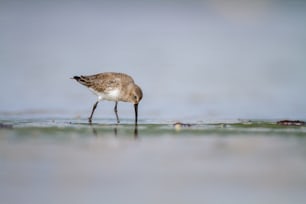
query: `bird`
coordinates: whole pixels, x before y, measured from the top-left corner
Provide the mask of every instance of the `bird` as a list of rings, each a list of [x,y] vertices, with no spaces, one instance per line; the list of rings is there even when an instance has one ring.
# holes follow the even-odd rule
[[[114,110],[116,117],[118,123],[120,123],[117,107],[119,101],[125,102],[129,102],[134,104],[135,118],[135,123],[137,126],[138,120],[138,103],[142,100],[143,94],[141,89],[134,81],[132,77],[128,75],[123,73],[111,72],[103,72],[105,73],[100,73],[92,75],[83,76],[83,75],[79,76],[75,76],[70,78],[75,80],[88,88],[98,97],[97,101],[93,105],[91,113],[87,121],[91,124],[93,115],[96,109],[99,102],[103,100],[111,101],[115,102]]]

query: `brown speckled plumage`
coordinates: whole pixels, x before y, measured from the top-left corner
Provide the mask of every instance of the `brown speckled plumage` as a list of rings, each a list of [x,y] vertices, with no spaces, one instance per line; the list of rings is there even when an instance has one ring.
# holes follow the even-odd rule
[[[85,76],[81,75],[82,76],[74,76],[73,79],[74,79],[83,85],[87,87],[92,91],[98,96],[98,101],[94,104],[91,115],[89,118],[90,123],[92,119],[92,116],[99,101],[104,100],[116,101],[115,107],[115,111],[118,124],[119,122],[119,118],[117,112],[117,105],[118,101],[121,101],[133,103],[135,108],[135,121],[137,124],[137,116],[138,104],[142,98],[142,91],[140,87],[134,83],[133,78],[126,74],[122,73],[108,72],[98,74]]]

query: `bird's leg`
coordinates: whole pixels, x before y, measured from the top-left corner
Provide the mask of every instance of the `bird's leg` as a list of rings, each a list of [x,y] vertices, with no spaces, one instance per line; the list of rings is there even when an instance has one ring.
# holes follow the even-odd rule
[[[120,122],[118,114],[117,107],[118,101],[116,101],[115,104],[114,111],[116,115],[117,123],[121,123]]]
[[[92,117],[97,106],[99,102],[98,100],[93,106],[93,107],[90,117],[89,116],[88,120],[91,125],[92,121]]]

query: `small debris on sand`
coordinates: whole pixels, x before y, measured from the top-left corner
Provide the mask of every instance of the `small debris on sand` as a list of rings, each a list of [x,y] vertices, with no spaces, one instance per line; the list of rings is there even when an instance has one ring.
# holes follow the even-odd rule
[[[178,131],[183,127],[190,127],[193,125],[186,123],[177,122],[173,124],[174,128]]]
[[[13,125],[0,123],[0,129],[12,129],[13,127]]]
[[[291,126],[302,126],[306,124],[304,121],[298,120],[282,120],[277,122],[278,125]]]
[[[176,126],[185,127],[189,127],[193,125],[186,123],[177,122],[172,125]]]

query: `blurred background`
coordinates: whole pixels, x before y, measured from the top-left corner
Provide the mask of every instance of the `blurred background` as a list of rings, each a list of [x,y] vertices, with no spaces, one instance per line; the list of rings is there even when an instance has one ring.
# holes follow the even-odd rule
[[[0,0],[0,199],[6,203],[125,203],[222,203],[274,204],[305,203],[306,175],[306,127],[284,127],[267,122],[229,125],[205,124],[209,122],[243,119],[262,119],[266,120],[291,119],[306,120],[306,1],[300,0],[115,0],[104,1],[100,0]],[[112,102],[101,102],[93,118],[99,121],[91,127],[78,118],[87,118],[97,98],[90,91],[70,78],[75,75],[88,75],[108,71],[123,72],[132,76],[143,89],[144,97],[139,107],[139,137],[135,138],[137,130],[130,125],[134,118],[133,106],[128,103],[119,103],[118,110],[123,125],[108,125],[116,122]],[[176,121],[185,123],[200,122],[198,126],[175,128],[169,124]]]
[[[50,1],[28,0],[0,0],[0,112],[3,116],[13,114],[43,114],[52,116],[75,117],[88,117],[96,97],[88,90],[69,78],[75,75],[86,75],[109,71],[123,72],[133,76],[135,80],[143,89],[144,97],[140,107],[140,119],[186,120],[229,119],[245,118],[252,119],[305,119],[306,101],[305,87],[306,83],[306,2],[302,0],[270,0],[246,1],[238,0],[229,1],[223,0],[162,0],[158,1],[138,0],[87,1],[57,0]],[[100,104],[95,117],[113,117],[113,103],[106,102]],[[133,107],[129,104],[122,103],[118,105],[120,116],[124,118],[133,118]]]

